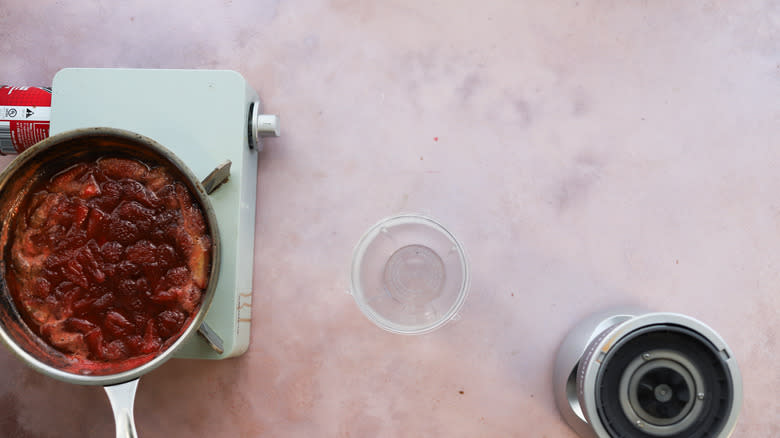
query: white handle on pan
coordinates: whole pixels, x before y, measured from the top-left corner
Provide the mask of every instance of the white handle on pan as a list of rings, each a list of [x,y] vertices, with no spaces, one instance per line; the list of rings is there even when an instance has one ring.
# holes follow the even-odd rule
[[[135,396],[139,380],[137,379],[128,382],[116,385],[104,387],[110,402],[115,417],[116,433],[116,438],[138,438],[134,422],[133,409]]]

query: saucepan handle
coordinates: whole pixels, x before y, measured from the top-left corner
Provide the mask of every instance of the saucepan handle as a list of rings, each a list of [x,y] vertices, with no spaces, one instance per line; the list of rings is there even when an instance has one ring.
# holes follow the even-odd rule
[[[139,380],[137,379],[125,383],[104,387],[108,397],[114,414],[116,429],[116,438],[138,438],[135,426],[133,412],[134,400]]]

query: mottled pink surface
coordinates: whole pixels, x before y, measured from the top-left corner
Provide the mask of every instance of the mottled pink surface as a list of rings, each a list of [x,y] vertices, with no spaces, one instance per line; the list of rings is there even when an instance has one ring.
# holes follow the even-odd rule
[[[313,1],[0,1],[0,84],[45,85],[63,67],[225,68],[240,71],[260,93],[269,111],[282,116],[283,137],[268,141],[260,159],[252,343],[245,357],[219,362],[173,360],[141,380],[134,414],[142,437],[575,437],[557,414],[550,386],[554,352],[567,330],[584,315],[617,304],[632,304],[693,315],[715,328],[736,352],[744,377],[745,402],[735,437],[780,437],[780,344],[780,3],[776,0],[712,1],[513,1],[319,0]],[[422,211],[438,218],[462,240],[472,261],[472,291],[459,320],[430,335],[410,337],[387,334],[369,323],[346,293],[351,249],[364,230],[380,218],[402,211]],[[31,371],[3,349],[0,354],[0,436],[9,438],[112,436],[114,420],[102,389],[64,384]]]

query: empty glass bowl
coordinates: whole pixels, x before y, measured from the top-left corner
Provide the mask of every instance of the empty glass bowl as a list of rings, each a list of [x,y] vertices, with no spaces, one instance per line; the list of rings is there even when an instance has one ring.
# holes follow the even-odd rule
[[[467,261],[462,245],[441,224],[430,218],[421,215],[407,214],[384,219],[369,229],[359,241],[354,251],[351,274],[351,292],[362,312],[378,326],[388,331],[401,334],[421,334],[435,330],[457,316],[468,292],[469,278]]]

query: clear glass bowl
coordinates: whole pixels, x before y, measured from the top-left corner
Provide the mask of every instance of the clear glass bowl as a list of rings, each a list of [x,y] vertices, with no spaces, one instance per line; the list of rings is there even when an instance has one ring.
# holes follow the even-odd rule
[[[359,241],[354,251],[351,274],[351,292],[362,312],[378,326],[388,331],[401,334],[419,334],[431,332],[456,317],[467,296],[469,281],[468,265],[462,245],[440,224],[431,218],[414,214],[405,214],[384,219],[369,229]]]

